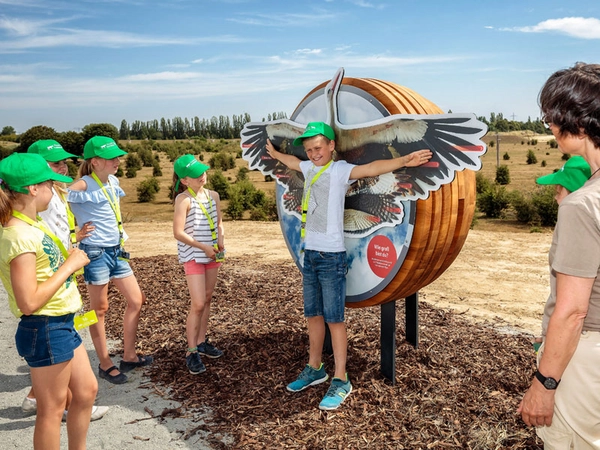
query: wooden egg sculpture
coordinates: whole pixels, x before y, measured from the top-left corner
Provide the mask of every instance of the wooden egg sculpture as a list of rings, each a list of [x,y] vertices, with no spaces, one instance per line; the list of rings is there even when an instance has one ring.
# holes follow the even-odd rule
[[[265,147],[267,138],[282,152],[293,154],[303,160],[308,159],[302,147],[293,146],[292,141],[303,132],[307,122],[320,121],[330,124],[336,133],[336,151],[333,159],[359,164],[406,155],[416,150],[430,148],[433,158],[423,166],[405,168],[376,177],[357,180],[349,189],[346,196],[344,227],[348,264],[346,307],[360,307],[378,305],[409,296],[438,278],[456,258],[465,242],[475,209],[475,171],[481,168],[480,158],[487,150],[481,138],[488,129],[472,114],[441,114],[440,108],[410,89],[389,82],[367,78],[344,78],[344,71],[340,68],[331,81],[320,84],[305,96],[289,119],[247,123],[241,133],[242,152],[250,167],[276,179],[276,197],[281,228],[289,251],[299,267],[303,264],[302,240],[300,236],[302,195],[304,184],[302,173],[291,170],[268,155]]]

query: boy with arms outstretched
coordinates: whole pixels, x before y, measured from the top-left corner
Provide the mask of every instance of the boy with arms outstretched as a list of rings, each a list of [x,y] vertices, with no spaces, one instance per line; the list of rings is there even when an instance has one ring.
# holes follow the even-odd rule
[[[302,225],[304,237],[304,263],[302,268],[303,282],[304,313],[308,323],[309,345],[309,361],[297,379],[286,387],[288,391],[295,392],[326,381],[328,376],[321,360],[325,334],[325,323],[329,325],[335,364],[335,371],[330,388],[318,407],[323,410],[336,410],[353,390],[346,371],[347,351],[347,337],[344,317],[347,263],[344,241],[344,205],[346,191],[355,180],[367,177],[373,177],[405,167],[414,167],[426,163],[432,156],[431,150],[420,150],[398,158],[374,161],[363,165],[353,165],[343,160],[333,161],[333,153],[335,149],[335,133],[330,126],[322,122],[312,122],[307,125],[304,133],[293,141],[294,146],[303,145],[308,158],[305,162],[295,156],[278,152],[268,139],[266,147],[269,155],[289,168],[303,173],[305,180],[302,205],[303,213]]]

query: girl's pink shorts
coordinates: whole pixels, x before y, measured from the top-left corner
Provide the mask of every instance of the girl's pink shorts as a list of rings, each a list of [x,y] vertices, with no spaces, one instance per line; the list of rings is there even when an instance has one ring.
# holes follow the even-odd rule
[[[184,271],[186,275],[201,275],[205,274],[206,270],[220,267],[222,263],[218,262],[211,262],[206,264],[198,263],[194,260],[183,263]]]

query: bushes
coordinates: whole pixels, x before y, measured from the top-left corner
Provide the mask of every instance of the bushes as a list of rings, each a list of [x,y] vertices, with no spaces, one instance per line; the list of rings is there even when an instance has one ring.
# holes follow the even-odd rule
[[[229,182],[220,170],[215,170],[209,173],[208,178],[208,182],[211,188],[219,194],[220,198],[224,200],[229,198]]]
[[[247,180],[243,180],[229,187],[229,203],[224,212],[232,219],[237,220],[242,218],[245,210],[250,210],[250,215],[252,220],[277,220],[277,214],[275,200],[267,196],[264,191],[256,189],[252,183]]]
[[[477,205],[480,211],[484,213],[489,218],[498,218],[503,217],[505,210],[510,206],[510,197],[505,187],[496,184],[492,184],[477,196]]]
[[[501,165],[497,167],[496,171],[496,175],[495,182],[501,185],[506,185],[510,183],[510,177],[509,170],[508,166],[504,165]]]
[[[154,177],[150,177],[139,183],[137,187],[138,201],[142,203],[146,202],[150,202],[154,200],[157,194],[160,190],[160,185],[158,179]]]
[[[134,152],[127,154],[126,161],[126,178],[132,178],[136,177],[137,171],[142,168],[142,161],[138,154]]]
[[[527,156],[526,160],[527,164],[537,164],[537,158],[533,150],[529,150],[527,154]]]
[[[235,168],[236,164],[235,161],[235,157],[230,154],[224,152],[220,152],[210,158],[209,163],[210,167],[214,169],[218,169],[224,171]]]
[[[481,172],[477,172],[476,175],[476,193],[479,194],[483,193],[484,191],[492,186],[492,182],[484,176]]]
[[[558,205],[554,198],[556,190],[554,186],[541,186],[532,193],[524,194],[517,191],[513,192],[511,201],[516,213],[516,217],[519,222],[531,225],[552,226],[556,224],[558,209]]]

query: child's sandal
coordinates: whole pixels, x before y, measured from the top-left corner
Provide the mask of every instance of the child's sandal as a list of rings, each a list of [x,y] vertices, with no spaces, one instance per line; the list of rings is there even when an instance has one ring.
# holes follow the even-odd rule
[[[127,376],[122,373],[115,375],[109,375],[114,370],[119,370],[115,365],[106,370],[101,369],[98,365],[98,373],[99,377],[108,381],[113,384],[122,384],[127,382]]]

